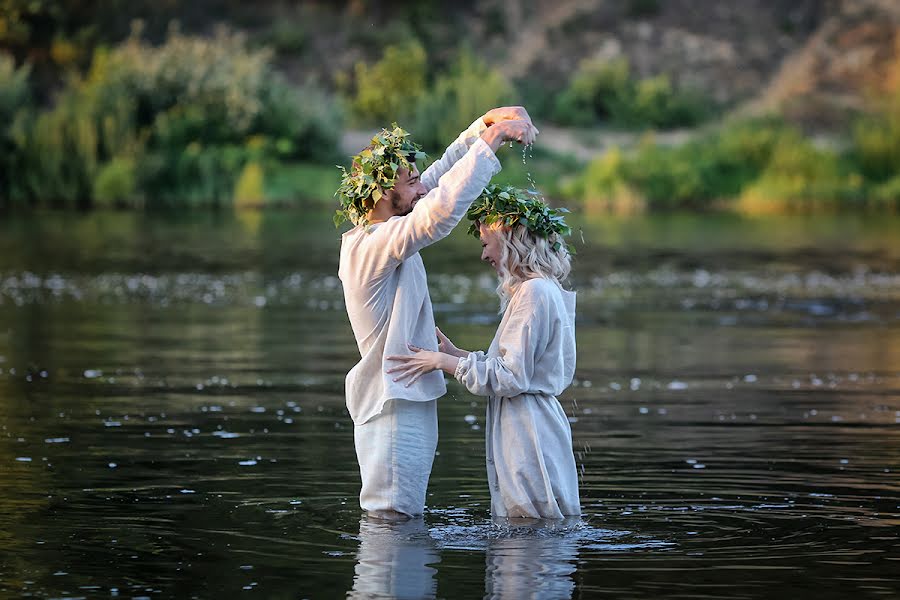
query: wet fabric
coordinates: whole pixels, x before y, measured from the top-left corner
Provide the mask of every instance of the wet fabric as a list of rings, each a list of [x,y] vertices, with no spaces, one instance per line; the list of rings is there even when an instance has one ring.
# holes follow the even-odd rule
[[[556,397],[570,384],[574,375],[576,355],[574,323],[575,293],[563,290],[555,281],[537,278],[521,282],[511,299],[487,353],[474,352],[460,359],[454,376],[474,394],[488,396],[486,427],[486,458],[493,516],[501,517],[561,518],[580,514],[577,471],[572,448],[571,428],[566,414]]]
[[[423,376],[407,388],[403,382],[395,382],[385,371],[389,366],[383,357],[394,354],[409,354],[408,343],[430,350],[437,350],[434,321],[425,270],[419,250],[447,236],[463,217],[470,205],[501,167],[490,147],[479,137],[486,127],[479,118],[449,146],[442,157],[421,174],[421,181],[429,191],[416,205],[410,214],[367,227],[357,226],[342,236],[339,273],[348,314],[362,359],[346,376],[346,398],[348,410],[355,424],[363,424],[378,414],[387,400],[429,401],[443,395],[447,392],[443,374],[437,371]]]
[[[360,506],[367,511],[396,511],[412,516],[421,515],[424,510],[426,491],[438,439],[438,431],[436,401],[414,402],[399,400],[389,400],[380,414],[363,424],[354,426],[354,439],[362,483],[360,495]]]

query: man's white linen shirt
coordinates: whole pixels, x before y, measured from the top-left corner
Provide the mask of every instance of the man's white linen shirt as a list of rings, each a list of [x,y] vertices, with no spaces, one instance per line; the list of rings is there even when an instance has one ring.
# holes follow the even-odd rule
[[[500,164],[490,146],[479,137],[487,127],[480,117],[448,147],[442,157],[421,174],[421,181],[428,191],[408,215],[394,217],[382,223],[356,227],[343,234],[338,274],[343,286],[345,304],[361,357],[346,377],[346,397],[348,410],[355,424],[361,425],[380,413],[387,399],[430,401],[447,393],[442,371],[425,374],[407,388],[405,381],[393,382],[393,375],[385,372],[392,365],[385,360],[385,356],[410,354],[407,343],[429,350],[437,350],[435,325],[424,266],[419,250],[447,236],[464,216],[471,204],[500,169]]]

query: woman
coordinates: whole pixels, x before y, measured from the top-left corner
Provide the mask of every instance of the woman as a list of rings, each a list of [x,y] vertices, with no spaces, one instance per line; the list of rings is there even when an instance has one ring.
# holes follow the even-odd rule
[[[482,259],[493,265],[499,277],[498,291],[503,318],[487,353],[462,351],[438,330],[439,352],[431,352],[409,345],[413,355],[387,357],[401,364],[386,371],[409,384],[425,373],[440,369],[452,375],[474,394],[487,396],[486,443],[487,468],[493,517],[561,518],[580,514],[577,474],[568,419],[556,397],[570,384],[574,374],[576,353],[574,329],[575,293],[563,289],[561,283],[570,272],[570,254],[561,237],[570,232],[561,213],[517,188],[489,186],[467,213],[473,222],[469,231],[479,236],[483,245]]]

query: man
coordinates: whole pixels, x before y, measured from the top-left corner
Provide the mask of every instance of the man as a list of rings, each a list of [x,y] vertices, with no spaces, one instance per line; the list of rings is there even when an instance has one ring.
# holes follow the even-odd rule
[[[449,234],[500,167],[494,153],[506,142],[533,143],[537,131],[523,107],[504,107],[491,110],[468,127],[446,150],[441,158],[420,174],[414,160],[421,155],[399,127],[374,136],[372,145],[357,155],[338,192],[342,200],[342,213],[357,225],[342,236],[339,273],[348,314],[362,358],[346,377],[347,406],[354,423],[354,439],[362,480],[359,504],[372,517],[394,520],[421,515],[438,436],[436,400],[447,392],[442,373],[432,372],[408,386],[386,374],[385,356],[410,352],[406,344],[434,350],[438,347],[425,269],[418,251]]]

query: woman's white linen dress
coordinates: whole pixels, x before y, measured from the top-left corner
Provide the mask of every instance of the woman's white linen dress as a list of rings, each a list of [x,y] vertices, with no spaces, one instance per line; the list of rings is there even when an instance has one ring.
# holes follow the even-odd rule
[[[492,514],[497,517],[561,518],[581,514],[578,492],[578,476],[572,448],[571,428],[567,416],[556,397],[571,383],[574,374],[576,354],[574,325],[575,293],[564,290],[553,280],[536,278],[521,282],[511,299],[487,353],[474,352],[460,359],[454,376],[474,394],[488,396],[486,427],[486,453],[488,481],[490,486]]]

